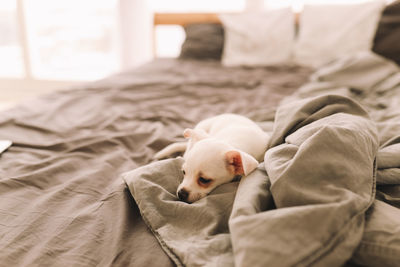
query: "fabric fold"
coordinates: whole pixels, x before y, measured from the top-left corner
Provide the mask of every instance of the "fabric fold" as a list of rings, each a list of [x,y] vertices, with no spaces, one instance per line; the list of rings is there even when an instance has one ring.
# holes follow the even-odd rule
[[[236,266],[340,266],[350,259],[353,252],[362,238],[365,212],[373,202],[375,189],[375,157],[378,146],[378,139],[375,125],[368,117],[366,112],[356,103],[350,99],[340,96],[323,96],[291,103],[278,109],[273,133],[271,137],[271,147],[265,155],[265,167],[271,183],[271,194],[277,209],[231,218],[230,227]],[[243,198],[238,195],[235,200]],[[242,190],[239,185],[238,193]]]
[[[179,201],[176,195],[176,189],[183,177],[181,169],[183,161],[182,157],[152,163],[126,173],[122,176],[138,206],[143,219],[156,237],[164,250],[177,266],[233,266],[233,260],[228,223],[237,186],[237,182],[226,184],[213,191],[208,197],[190,204]]]

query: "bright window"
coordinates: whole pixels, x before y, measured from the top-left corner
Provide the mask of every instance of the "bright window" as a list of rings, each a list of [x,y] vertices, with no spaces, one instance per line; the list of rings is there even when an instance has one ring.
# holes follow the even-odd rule
[[[25,0],[25,16],[32,70],[32,74],[35,78],[44,79],[62,79],[66,80],[75,79],[87,80],[100,78],[117,70],[118,66],[118,60],[116,38],[116,0],[73,0],[65,1],[43,0]]]
[[[18,29],[16,23],[17,19],[17,15],[16,0],[1,0],[0,3],[0,60],[1,58],[0,67],[0,76],[13,77],[22,77],[24,72],[22,54],[19,39]]]

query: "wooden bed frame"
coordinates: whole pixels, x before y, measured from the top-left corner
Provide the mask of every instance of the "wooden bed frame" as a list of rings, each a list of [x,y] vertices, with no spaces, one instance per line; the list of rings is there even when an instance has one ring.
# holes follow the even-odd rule
[[[184,26],[188,24],[197,23],[221,23],[218,16],[218,13],[155,13],[153,18],[154,28],[158,25],[177,25]],[[299,23],[300,13],[294,13],[295,19],[295,23],[297,24]]]
[[[155,13],[154,16],[154,26],[161,25],[177,25],[184,26],[188,24],[197,23],[221,23],[221,22],[218,17],[218,13]]]

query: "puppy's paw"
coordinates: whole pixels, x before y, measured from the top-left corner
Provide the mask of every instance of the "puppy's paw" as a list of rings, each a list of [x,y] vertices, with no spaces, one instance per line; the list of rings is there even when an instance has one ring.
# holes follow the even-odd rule
[[[168,157],[168,155],[164,155],[166,154],[162,152],[164,151],[162,150],[158,152],[151,158],[154,160],[159,160],[164,159]]]
[[[160,151],[156,153],[153,157],[153,159],[158,160],[166,158],[171,156],[175,154],[184,152],[186,150],[187,144],[186,142],[180,142],[178,143],[174,143],[169,145]]]

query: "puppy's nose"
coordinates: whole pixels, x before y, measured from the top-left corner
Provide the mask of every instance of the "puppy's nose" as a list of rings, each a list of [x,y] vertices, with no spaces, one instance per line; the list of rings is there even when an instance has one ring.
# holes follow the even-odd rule
[[[187,192],[186,189],[183,188],[179,190],[177,194],[178,194],[178,198],[182,201],[186,202],[188,198],[189,194],[188,190]]]

